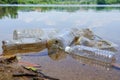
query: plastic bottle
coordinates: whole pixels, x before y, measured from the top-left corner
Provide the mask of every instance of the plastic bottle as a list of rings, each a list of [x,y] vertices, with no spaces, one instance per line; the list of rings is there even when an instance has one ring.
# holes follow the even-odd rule
[[[84,57],[96,60],[104,62],[109,63],[113,62],[115,58],[115,53],[109,51],[97,49],[98,48],[86,47],[88,46],[76,45],[78,46],[69,47],[69,46],[65,48],[65,51],[69,53],[73,53],[78,55]]]
[[[108,70],[111,69],[111,64],[103,62],[96,60],[84,57],[78,55],[72,54],[70,54],[71,57],[80,63],[92,66],[102,69]]]
[[[89,28],[81,29],[78,27],[73,27],[71,31],[73,32],[76,37],[80,37],[83,36],[91,40],[94,39],[94,34]]]
[[[37,38],[46,39],[44,38],[48,39],[56,35],[59,31],[57,29],[51,28],[44,28],[40,29],[32,29],[18,30],[14,30],[13,35],[13,40],[18,40],[24,38]]]
[[[62,48],[63,49],[65,49],[65,47],[70,46],[72,43],[75,37],[73,33],[70,31],[63,31],[65,30],[61,31],[61,33],[60,33],[48,42],[49,47],[54,45]]]
[[[14,40],[6,40],[2,41],[2,47],[3,51],[15,50],[19,49],[17,50],[22,49],[20,50],[24,49],[28,50],[27,49],[29,50],[31,48],[32,49],[37,48],[43,46],[43,43],[45,46],[47,41],[42,39],[42,40],[38,38],[33,38],[27,39],[29,38],[22,38],[24,39]]]

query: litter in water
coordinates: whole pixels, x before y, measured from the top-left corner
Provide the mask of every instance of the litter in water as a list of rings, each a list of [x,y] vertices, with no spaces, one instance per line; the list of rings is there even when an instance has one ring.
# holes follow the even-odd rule
[[[46,46],[43,48],[48,48],[49,51],[47,52],[51,53],[52,50],[49,49],[53,48],[53,47],[57,49],[58,48],[65,51],[66,52],[70,53],[74,53],[80,56],[90,59],[99,61],[110,64],[114,62],[115,60],[115,55],[114,51],[110,50],[107,50],[113,48],[115,51],[117,46],[117,45],[107,40],[105,40],[100,37],[96,35],[89,29],[88,28],[84,29],[72,28],[72,30],[65,30],[59,31],[55,29],[51,29],[48,31],[47,29],[43,29],[37,30],[37,31],[33,29],[29,30],[24,30],[20,32],[20,31],[15,30],[13,33],[13,40],[10,40],[6,41],[6,40],[2,42],[3,44],[2,49],[3,47],[3,52],[18,50],[26,50],[26,51],[30,49],[37,49],[41,47],[42,46]]]

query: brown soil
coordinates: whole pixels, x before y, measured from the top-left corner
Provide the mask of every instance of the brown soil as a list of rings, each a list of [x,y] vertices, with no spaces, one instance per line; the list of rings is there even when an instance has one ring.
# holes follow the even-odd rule
[[[53,77],[46,76],[40,72],[38,74],[38,72],[26,69],[24,65],[24,68],[23,65],[19,64],[18,60],[17,60],[16,56],[11,56],[7,57],[5,56],[1,56],[0,59],[0,80],[58,80],[60,79],[51,78]]]

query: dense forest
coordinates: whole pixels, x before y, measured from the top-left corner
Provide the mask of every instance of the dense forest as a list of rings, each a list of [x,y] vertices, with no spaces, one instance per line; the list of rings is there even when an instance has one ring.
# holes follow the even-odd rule
[[[120,0],[0,0],[0,4],[120,4]]]

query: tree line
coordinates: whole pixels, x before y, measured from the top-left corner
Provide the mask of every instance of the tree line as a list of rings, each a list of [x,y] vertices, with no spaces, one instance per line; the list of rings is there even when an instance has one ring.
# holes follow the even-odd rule
[[[0,4],[120,4],[120,0],[0,0]]]

